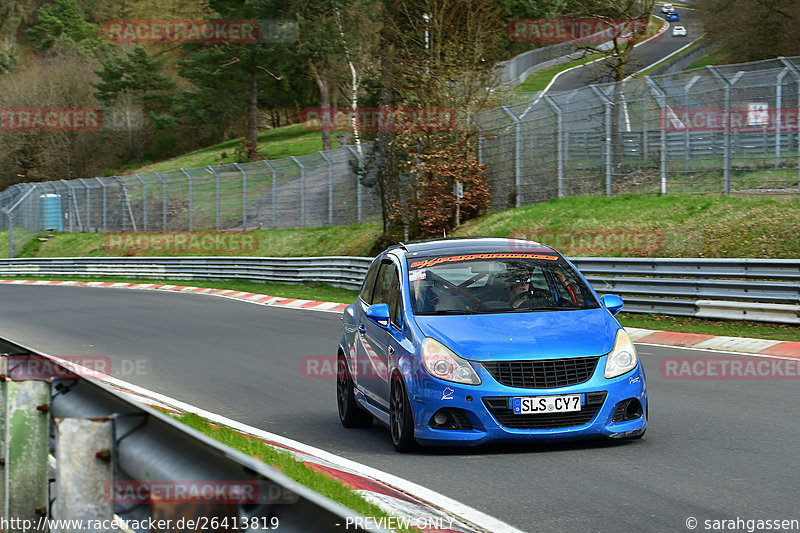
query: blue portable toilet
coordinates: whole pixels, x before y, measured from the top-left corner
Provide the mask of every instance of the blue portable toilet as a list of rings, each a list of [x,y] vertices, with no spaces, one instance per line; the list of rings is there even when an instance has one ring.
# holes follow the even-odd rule
[[[44,194],[40,196],[40,209],[41,229],[52,231],[63,231],[61,204],[61,195],[55,194]]]

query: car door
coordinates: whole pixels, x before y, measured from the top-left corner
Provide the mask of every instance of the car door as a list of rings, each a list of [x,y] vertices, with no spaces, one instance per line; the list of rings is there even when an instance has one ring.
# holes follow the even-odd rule
[[[385,259],[381,263],[376,279],[371,300],[372,305],[384,303],[389,306],[391,321],[388,329],[362,314],[359,326],[360,336],[362,340],[360,348],[361,358],[358,362],[359,372],[359,385],[371,401],[388,411],[389,401],[389,371],[391,364],[391,357],[398,345],[395,335],[400,335],[402,318],[401,297],[398,265],[390,259]]]

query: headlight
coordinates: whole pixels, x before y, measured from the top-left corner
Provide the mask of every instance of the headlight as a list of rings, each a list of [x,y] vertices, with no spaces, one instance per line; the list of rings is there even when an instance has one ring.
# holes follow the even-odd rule
[[[636,367],[638,360],[637,352],[627,332],[623,329],[619,329],[617,333],[613,350],[608,354],[605,369],[605,378],[614,378],[632,370]]]
[[[481,381],[469,362],[461,358],[452,351],[439,342],[431,338],[425,338],[422,344],[422,351],[421,358],[426,371],[434,377],[444,380],[459,383],[473,385],[479,385]]]

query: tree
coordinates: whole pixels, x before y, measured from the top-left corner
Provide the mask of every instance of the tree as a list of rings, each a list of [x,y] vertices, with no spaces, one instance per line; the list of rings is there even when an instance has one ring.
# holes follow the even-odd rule
[[[45,4],[37,11],[38,24],[26,30],[26,34],[36,41],[38,50],[71,48],[77,50],[82,54],[89,55],[100,49],[104,49],[107,43],[101,37],[97,26],[87,21],[76,0],[54,0],[53,3]]]
[[[192,127],[209,142],[217,142],[223,139],[231,124],[238,123],[244,117],[245,142],[248,160],[259,159],[257,139],[259,107],[273,96],[262,89],[290,92],[297,88],[293,80],[286,77],[287,72],[297,71],[293,59],[297,58],[291,43],[241,42],[229,41],[209,44],[185,44],[181,46],[185,59],[178,61],[180,76],[192,84],[192,88],[176,92],[170,117],[163,117],[162,127],[179,123]],[[259,0],[243,2],[236,0],[209,0],[209,8],[215,16],[227,19],[273,19],[287,13],[289,0]]]
[[[154,117],[166,111],[170,94],[176,83],[162,73],[165,61],[151,57],[144,48],[138,45],[124,55],[111,54],[102,61],[103,70],[94,70],[101,81],[90,84],[97,90],[94,94],[97,99],[104,104],[117,106],[119,111],[125,122],[123,125],[128,135],[128,160],[140,155],[136,141],[135,131],[143,129],[144,124],[138,123],[137,117]]]
[[[704,28],[710,39],[721,44],[724,50],[729,51],[729,62],[746,62],[782,56],[793,56],[800,55],[800,4],[795,0],[709,0],[698,6]]]
[[[496,2],[481,0],[399,0],[385,5],[381,65],[381,107],[413,108],[441,118],[449,111],[452,122],[445,118],[433,127],[411,127],[379,132],[378,147],[380,160],[377,171],[384,211],[384,227],[388,233],[408,232],[409,236],[440,234],[456,223],[456,206],[461,210],[462,220],[482,211],[488,203],[488,187],[482,165],[477,165],[476,146],[472,117],[478,112],[496,105],[491,88],[497,85],[497,77],[494,66],[502,54],[503,21]],[[457,181],[464,187],[464,198],[458,200],[452,192]],[[398,175],[397,167],[405,171]]]

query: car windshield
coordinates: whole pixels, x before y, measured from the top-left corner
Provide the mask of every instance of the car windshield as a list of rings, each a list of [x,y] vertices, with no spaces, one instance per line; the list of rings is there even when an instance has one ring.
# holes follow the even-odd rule
[[[561,256],[523,253],[487,253],[453,256],[413,257],[408,260],[410,293],[413,313],[419,315],[531,312],[559,310],[563,311],[598,308],[599,304],[586,284],[572,267]]]

